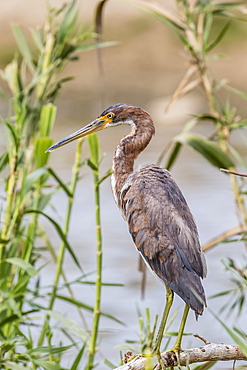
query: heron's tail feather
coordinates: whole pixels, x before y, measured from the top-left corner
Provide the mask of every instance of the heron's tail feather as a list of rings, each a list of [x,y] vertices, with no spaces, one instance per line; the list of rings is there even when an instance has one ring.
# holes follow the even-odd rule
[[[183,274],[180,275],[177,283],[171,282],[165,282],[174,292],[180,296],[191,309],[195,311],[196,317],[202,314],[206,306],[206,302],[205,293],[200,278],[195,272],[189,271],[185,269]]]

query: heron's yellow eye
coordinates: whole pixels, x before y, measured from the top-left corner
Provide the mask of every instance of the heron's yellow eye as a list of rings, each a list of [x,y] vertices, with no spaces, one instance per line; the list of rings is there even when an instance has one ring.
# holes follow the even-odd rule
[[[113,119],[114,115],[113,113],[108,113],[107,116],[108,119]]]

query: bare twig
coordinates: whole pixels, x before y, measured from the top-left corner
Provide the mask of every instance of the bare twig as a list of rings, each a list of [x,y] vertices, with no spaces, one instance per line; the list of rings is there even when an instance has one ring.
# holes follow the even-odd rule
[[[199,339],[205,343],[207,345],[212,343],[206,339],[198,334],[196,334],[198,333],[194,334],[194,338],[195,337]]]
[[[247,177],[247,174],[239,173],[238,172],[225,169],[222,168],[219,170],[225,173],[236,175],[236,176]]]
[[[193,76],[197,70],[197,68],[195,65],[191,65],[189,69],[186,72],[183,78],[179,84],[176,90],[170,99],[165,109],[165,112],[167,112],[176,100],[186,94],[194,88],[200,83],[200,80],[196,79],[193,81],[189,83],[190,80]],[[189,84],[189,89],[188,87]]]
[[[154,14],[161,16],[173,24],[182,29],[186,29],[186,25],[181,18],[182,17],[178,17],[178,14],[174,13],[172,10],[168,10],[167,7],[160,7],[159,5],[141,0],[133,0],[133,4],[141,8],[148,10]]]
[[[238,226],[233,228],[223,233],[212,239],[209,242],[205,243],[202,247],[202,249],[205,253],[205,251],[210,249],[229,238],[238,235],[245,234],[247,231],[247,229],[245,225],[240,225]]]
[[[185,350],[179,352],[179,362],[181,366],[186,366],[190,364],[195,363],[209,361],[233,361],[240,360],[247,361],[247,357],[243,353],[239,347],[235,345],[217,344],[212,343],[206,345],[202,347],[189,349]],[[142,356],[136,356],[133,360],[115,369],[116,370],[144,370],[147,358]],[[162,355],[162,359],[164,363],[165,368],[177,366],[178,361],[174,352],[163,352]],[[152,366],[158,366],[156,363]]]

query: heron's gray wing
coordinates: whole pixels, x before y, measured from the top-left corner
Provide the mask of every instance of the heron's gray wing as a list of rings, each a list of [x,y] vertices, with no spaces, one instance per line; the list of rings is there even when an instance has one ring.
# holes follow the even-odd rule
[[[203,302],[205,302],[205,296],[200,277],[206,276],[206,266],[203,254],[199,242],[197,229],[193,218],[185,199],[180,190],[168,171],[153,165],[146,165],[131,174],[123,187],[121,191],[121,207],[124,215],[129,225],[130,232],[137,248],[146,262],[153,272],[183,299],[196,313],[201,314],[203,311]]]

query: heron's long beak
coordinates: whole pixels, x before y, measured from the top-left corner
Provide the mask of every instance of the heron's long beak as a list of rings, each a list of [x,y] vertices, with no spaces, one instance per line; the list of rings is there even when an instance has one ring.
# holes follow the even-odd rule
[[[47,149],[46,152],[50,152],[73,141],[77,139],[81,138],[91,133],[104,129],[107,123],[107,121],[103,119],[101,117],[93,121],[84,127],[75,132],[63,139],[59,141]]]

